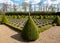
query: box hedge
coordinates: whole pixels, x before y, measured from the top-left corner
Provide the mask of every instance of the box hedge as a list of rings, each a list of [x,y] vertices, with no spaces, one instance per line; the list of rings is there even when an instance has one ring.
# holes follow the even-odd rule
[[[2,24],[7,23],[8,23],[8,20],[5,14],[4,16],[3,14],[2,21],[1,20]]]
[[[56,16],[53,22],[54,25],[54,23],[59,26],[60,26],[60,17],[58,16]]]

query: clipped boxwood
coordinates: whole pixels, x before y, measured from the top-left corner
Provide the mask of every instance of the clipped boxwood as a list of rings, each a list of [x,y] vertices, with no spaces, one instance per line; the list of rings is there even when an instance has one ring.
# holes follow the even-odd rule
[[[28,20],[25,25],[22,31],[22,35],[21,33],[23,39],[30,41],[34,41],[34,40],[38,39],[39,35],[38,29],[36,25],[31,17],[29,17]]]
[[[60,26],[60,20],[59,16],[56,16],[56,17],[53,22],[54,25],[54,23],[59,26]]]
[[[7,23],[8,23],[8,19],[7,19],[6,15],[3,15],[2,20],[2,24]]]
[[[44,32],[46,30],[47,30],[52,26],[50,25],[46,25],[46,26],[39,28],[39,33]]]

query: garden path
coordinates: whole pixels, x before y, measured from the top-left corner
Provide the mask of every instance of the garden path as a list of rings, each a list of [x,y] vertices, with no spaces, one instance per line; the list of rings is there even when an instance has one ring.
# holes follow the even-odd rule
[[[27,42],[23,41],[21,37],[20,38],[21,35],[17,32],[8,27],[9,26],[4,25],[0,25],[0,43],[60,43],[60,26],[51,27],[51,28],[41,33],[40,34],[39,40],[38,38],[36,41],[31,42]]]

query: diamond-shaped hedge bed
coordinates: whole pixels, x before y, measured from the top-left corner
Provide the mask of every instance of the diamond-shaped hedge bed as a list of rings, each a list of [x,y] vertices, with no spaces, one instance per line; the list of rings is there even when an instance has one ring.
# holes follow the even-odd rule
[[[39,35],[38,28],[31,17],[29,17],[23,29],[21,34],[23,39],[30,41],[33,41],[39,38]]]

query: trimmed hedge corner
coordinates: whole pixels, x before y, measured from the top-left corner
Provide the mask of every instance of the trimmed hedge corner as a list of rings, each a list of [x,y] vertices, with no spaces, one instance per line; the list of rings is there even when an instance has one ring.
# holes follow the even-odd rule
[[[21,34],[23,39],[30,41],[34,41],[34,40],[38,39],[39,35],[38,29],[36,25],[32,19],[33,18],[29,17],[28,20],[25,25],[23,29]]]

